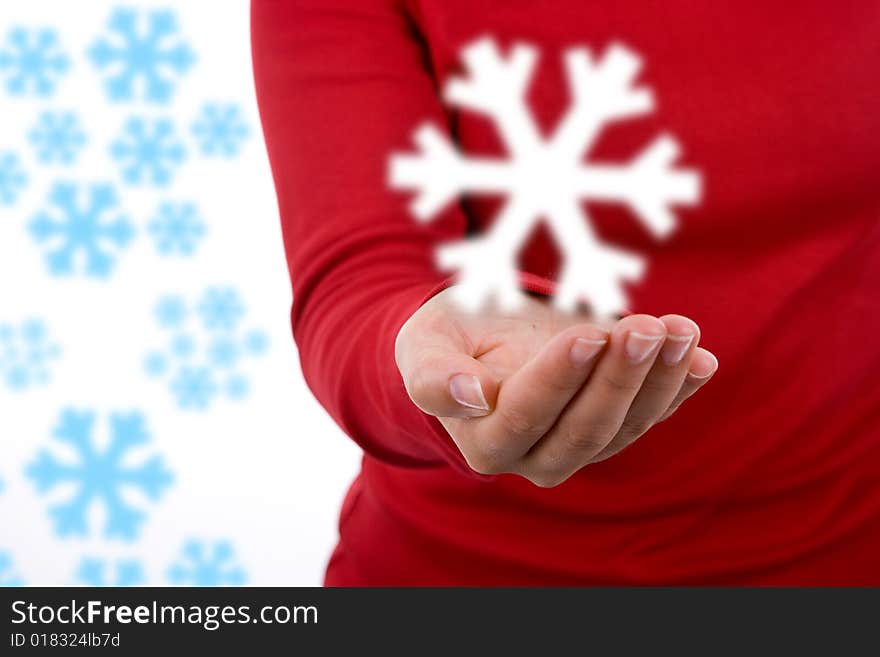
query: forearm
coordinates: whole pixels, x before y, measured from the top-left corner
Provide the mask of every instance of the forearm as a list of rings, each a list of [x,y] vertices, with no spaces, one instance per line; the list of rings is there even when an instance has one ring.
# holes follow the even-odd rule
[[[389,191],[386,178],[388,155],[409,143],[411,125],[427,118],[442,126],[446,121],[409,22],[392,0],[255,0],[252,6],[254,71],[261,116],[275,182],[294,297],[292,323],[306,380],[320,402],[347,433],[372,454],[387,461],[410,465],[439,463],[449,459],[465,467],[454,445],[436,421],[421,412],[408,399],[394,361],[394,339],[401,326],[443,279],[434,266],[434,250],[439,242],[462,238],[467,225],[462,210],[454,204],[431,226],[420,226],[406,214],[404,198]]]

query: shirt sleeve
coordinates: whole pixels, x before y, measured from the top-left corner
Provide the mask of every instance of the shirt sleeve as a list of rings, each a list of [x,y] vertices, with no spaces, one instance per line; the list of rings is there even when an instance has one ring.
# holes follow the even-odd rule
[[[253,59],[260,113],[278,198],[284,241],[293,288],[292,326],[305,379],[316,397],[340,426],[370,455],[393,464],[412,467],[451,463],[470,473],[458,450],[438,421],[419,410],[408,398],[394,360],[394,342],[400,326],[430,295],[443,287],[445,277],[434,268],[435,244],[464,236],[467,222],[460,206],[451,207],[428,226],[419,225],[406,213],[406,198],[389,191],[386,174],[391,152],[411,150],[411,132],[426,119],[443,128],[446,122],[422,45],[408,17],[392,0],[252,0],[251,19]]]

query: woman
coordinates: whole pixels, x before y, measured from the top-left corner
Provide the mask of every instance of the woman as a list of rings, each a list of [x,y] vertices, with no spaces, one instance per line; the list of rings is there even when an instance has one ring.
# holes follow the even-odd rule
[[[343,504],[338,546],[327,568],[327,585],[880,584],[880,350],[877,287],[880,282],[880,6],[875,3],[714,3],[689,0],[536,3],[483,0],[254,0],[252,26],[257,91],[278,196],[294,293],[292,321],[306,379],[325,408],[364,450],[363,468]],[[571,47],[587,47],[597,57],[618,41],[642,56],[641,82],[653,89],[657,111],[607,128],[590,157],[626,161],[658,132],[671,131],[683,146],[683,166],[700,170],[705,184],[700,205],[677,210],[678,229],[668,241],[656,243],[623,208],[598,205],[589,212],[605,242],[650,255],[647,276],[629,292],[633,314],[610,324],[560,312],[540,296],[550,292],[560,264],[548,232],[538,230],[521,257],[523,288],[534,293],[521,312],[466,314],[450,299],[449,281],[433,267],[435,246],[485,229],[499,207],[493,199],[462,200],[425,227],[409,216],[406,194],[388,189],[388,156],[411,149],[413,130],[425,120],[444,127],[463,153],[504,156],[505,148],[485,116],[445,109],[439,93],[448,77],[461,74],[461,50],[488,33],[506,53],[515,42],[533,43],[542,53],[527,101],[546,135],[570,103],[560,59]],[[702,335],[712,351],[696,346]]]

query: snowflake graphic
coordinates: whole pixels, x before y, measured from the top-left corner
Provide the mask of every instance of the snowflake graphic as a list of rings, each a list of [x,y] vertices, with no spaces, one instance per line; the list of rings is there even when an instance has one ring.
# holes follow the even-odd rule
[[[167,10],[140,12],[132,8],[119,7],[112,12],[107,25],[109,33],[96,40],[87,54],[98,71],[108,70],[109,74],[105,79],[105,89],[110,99],[114,101],[142,98],[149,102],[168,103],[174,92],[175,80],[187,72],[195,62],[195,54],[186,43],[179,39],[177,22],[174,12]]]
[[[48,329],[44,321],[37,319],[28,319],[16,327],[10,324],[0,324],[0,378],[11,390],[23,390],[32,386],[46,385],[49,381],[51,362],[60,356],[60,346],[50,339]]]
[[[117,586],[122,587],[140,586],[146,582],[142,563],[137,560],[118,560],[114,564],[105,559],[90,557],[84,557],[77,568],[76,577],[77,581],[86,586],[97,587]]]
[[[218,368],[225,368],[234,367],[238,360],[240,353],[240,348],[237,341],[227,336],[223,335],[214,338],[209,344],[208,349],[208,357],[210,362]]]
[[[234,157],[239,153],[242,142],[246,139],[249,134],[248,126],[242,118],[240,108],[234,103],[214,103],[205,103],[202,110],[201,115],[192,125],[192,132],[199,143],[202,154],[206,156],[215,156]]]
[[[183,162],[186,154],[184,146],[177,138],[172,121],[168,119],[157,119],[150,121],[141,117],[131,117],[126,123],[122,134],[111,144],[110,155],[120,166],[123,180],[128,183],[137,185],[147,182],[157,186],[165,186],[171,182],[175,168]]]
[[[228,379],[225,385],[225,393],[232,399],[240,400],[247,396],[250,388],[250,385],[248,381],[244,376],[236,375]]]
[[[46,164],[57,163],[68,165],[73,164],[79,152],[86,142],[86,135],[75,113],[71,111],[62,111],[56,112],[46,111],[41,114],[36,124],[29,134],[29,139],[35,150],[39,161]]]
[[[199,367],[181,366],[170,386],[180,408],[185,409],[194,409],[203,410],[208,408],[219,391],[213,375],[213,371],[207,367]]]
[[[173,328],[181,325],[185,320],[187,316],[186,302],[180,295],[166,295],[159,299],[154,311],[157,322],[162,326],[166,328]]]
[[[151,377],[166,380],[172,396],[179,407],[188,410],[206,410],[221,396],[237,401],[246,397],[250,388],[248,380],[243,372],[251,359],[265,354],[268,348],[268,336],[261,330],[238,330],[246,309],[237,291],[227,287],[208,287],[191,309],[179,295],[167,295],[160,298],[154,309],[155,322],[170,335],[164,348],[146,353],[143,362],[144,371]]]
[[[13,568],[13,562],[10,554],[5,551],[0,551],[0,587],[20,587],[25,585],[20,577],[16,574]]]
[[[27,176],[21,167],[19,158],[15,153],[8,151],[0,152],[0,205],[12,205],[17,199],[20,192],[27,185]]]
[[[193,355],[196,351],[196,342],[193,336],[185,333],[179,333],[174,336],[170,344],[170,350],[172,354],[181,359],[185,359]]]
[[[211,330],[234,330],[245,313],[244,307],[236,291],[231,288],[224,288],[214,287],[206,290],[197,309],[205,328]]]
[[[39,212],[30,222],[29,231],[37,243],[54,243],[46,253],[46,261],[49,271],[54,275],[71,275],[80,269],[91,277],[104,278],[109,277],[115,263],[113,252],[125,248],[134,236],[134,228],[125,215],[115,213],[119,201],[113,185],[100,183],[85,187],[67,182],[56,182],[52,188],[48,199],[55,212],[49,209]],[[108,218],[107,214],[116,215]]]
[[[244,336],[244,347],[246,351],[254,355],[260,355],[266,352],[268,345],[268,337],[263,331],[251,331]]]
[[[49,97],[54,93],[58,79],[68,71],[70,64],[68,56],[61,50],[56,31],[48,28],[30,29],[20,26],[12,28],[8,33],[5,47],[0,50],[0,72],[5,73],[5,85],[8,92],[13,95],[23,95],[30,92],[39,97]]]
[[[440,268],[458,271],[457,299],[467,308],[476,309],[494,295],[502,307],[515,308],[523,301],[517,285],[516,257],[537,221],[546,220],[564,260],[554,299],[558,308],[572,311],[581,300],[589,303],[596,314],[607,315],[626,308],[623,281],[639,281],[646,263],[640,257],[602,243],[594,233],[583,205],[586,200],[625,204],[656,238],[666,237],[676,226],[669,205],[697,203],[700,193],[700,179],[696,172],[673,168],[679,150],[674,138],[663,134],[627,164],[608,164],[585,161],[605,124],[647,114],[653,109],[653,96],[644,88],[632,86],[641,64],[637,56],[623,45],[611,45],[599,60],[584,48],[569,49],[563,57],[572,103],[551,136],[545,139],[529,111],[525,97],[537,62],[537,48],[519,43],[506,58],[491,38],[481,39],[464,48],[463,59],[470,78],[453,78],[443,90],[447,103],[489,116],[494,122],[510,155],[510,160],[467,156],[458,152],[438,129],[427,123],[415,132],[418,154],[396,154],[390,160],[389,181],[393,187],[417,192],[410,210],[419,221],[428,222],[448,203],[463,194],[503,194],[507,199],[490,230],[478,238],[440,246],[437,256]]]
[[[147,513],[128,502],[124,494],[134,490],[155,503],[173,481],[160,456],[154,455],[132,463],[132,453],[150,442],[144,416],[139,412],[111,413],[108,421],[110,440],[102,450],[95,440],[96,412],[64,409],[52,436],[75,454],[74,461],[61,460],[51,450],[43,449],[26,469],[26,475],[33,480],[38,492],[45,493],[65,484],[75,487],[67,502],[59,502],[48,509],[59,537],[74,535],[86,536],[89,529],[88,513],[93,504],[102,505],[104,513],[104,535],[108,538],[135,540]]]
[[[185,543],[181,552],[181,558],[168,568],[168,581],[175,585],[212,586],[239,586],[245,584],[247,578],[244,570],[235,563],[234,550],[230,542],[223,540],[211,542],[193,539]]]
[[[176,254],[187,256],[194,254],[197,245],[206,233],[206,228],[199,216],[194,203],[179,203],[163,202],[148,227],[150,233],[154,241],[156,249],[161,255],[171,255]]]

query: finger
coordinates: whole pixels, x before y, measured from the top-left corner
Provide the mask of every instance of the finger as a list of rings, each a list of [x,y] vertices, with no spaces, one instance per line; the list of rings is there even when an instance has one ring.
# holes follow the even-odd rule
[[[682,403],[694,394],[713,377],[718,368],[718,360],[711,352],[699,347],[694,350],[688,373],[678,393],[658,421],[662,421],[666,419],[676,411]]]
[[[685,380],[693,351],[698,343],[700,335],[699,327],[691,319],[678,315],[667,315],[660,318],[666,328],[667,334],[658,356],[629,409],[620,429],[611,442],[590,461],[594,463],[604,460],[620,452],[634,442],[656,423],[674,400]]]
[[[655,317],[644,315],[631,315],[621,320],[612,331],[610,343],[606,354],[597,365],[589,380],[562,414],[554,428],[536,444],[523,459],[520,468],[532,482],[544,480],[547,485],[559,483],[582,467],[607,446],[620,429],[628,410],[653,364],[666,333],[666,326]]]
[[[480,433],[482,444],[478,446],[486,453],[511,461],[519,458],[555,424],[561,412],[582,387],[592,371],[600,353],[608,342],[608,333],[604,329],[588,324],[581,324],[567,329],[554,336],[533,358],[503,383],[499,392],[495,411],[481,422]]]
[[[498,390],[498,382],[486,366],[472,356],[471,348],[461,336],[449,331],[435,331],[404,325],[399,334],[395,346],[395,358],[407,392],[416,406],[426,413],[439,417],[467,418],[488,415],[492,411]]]

